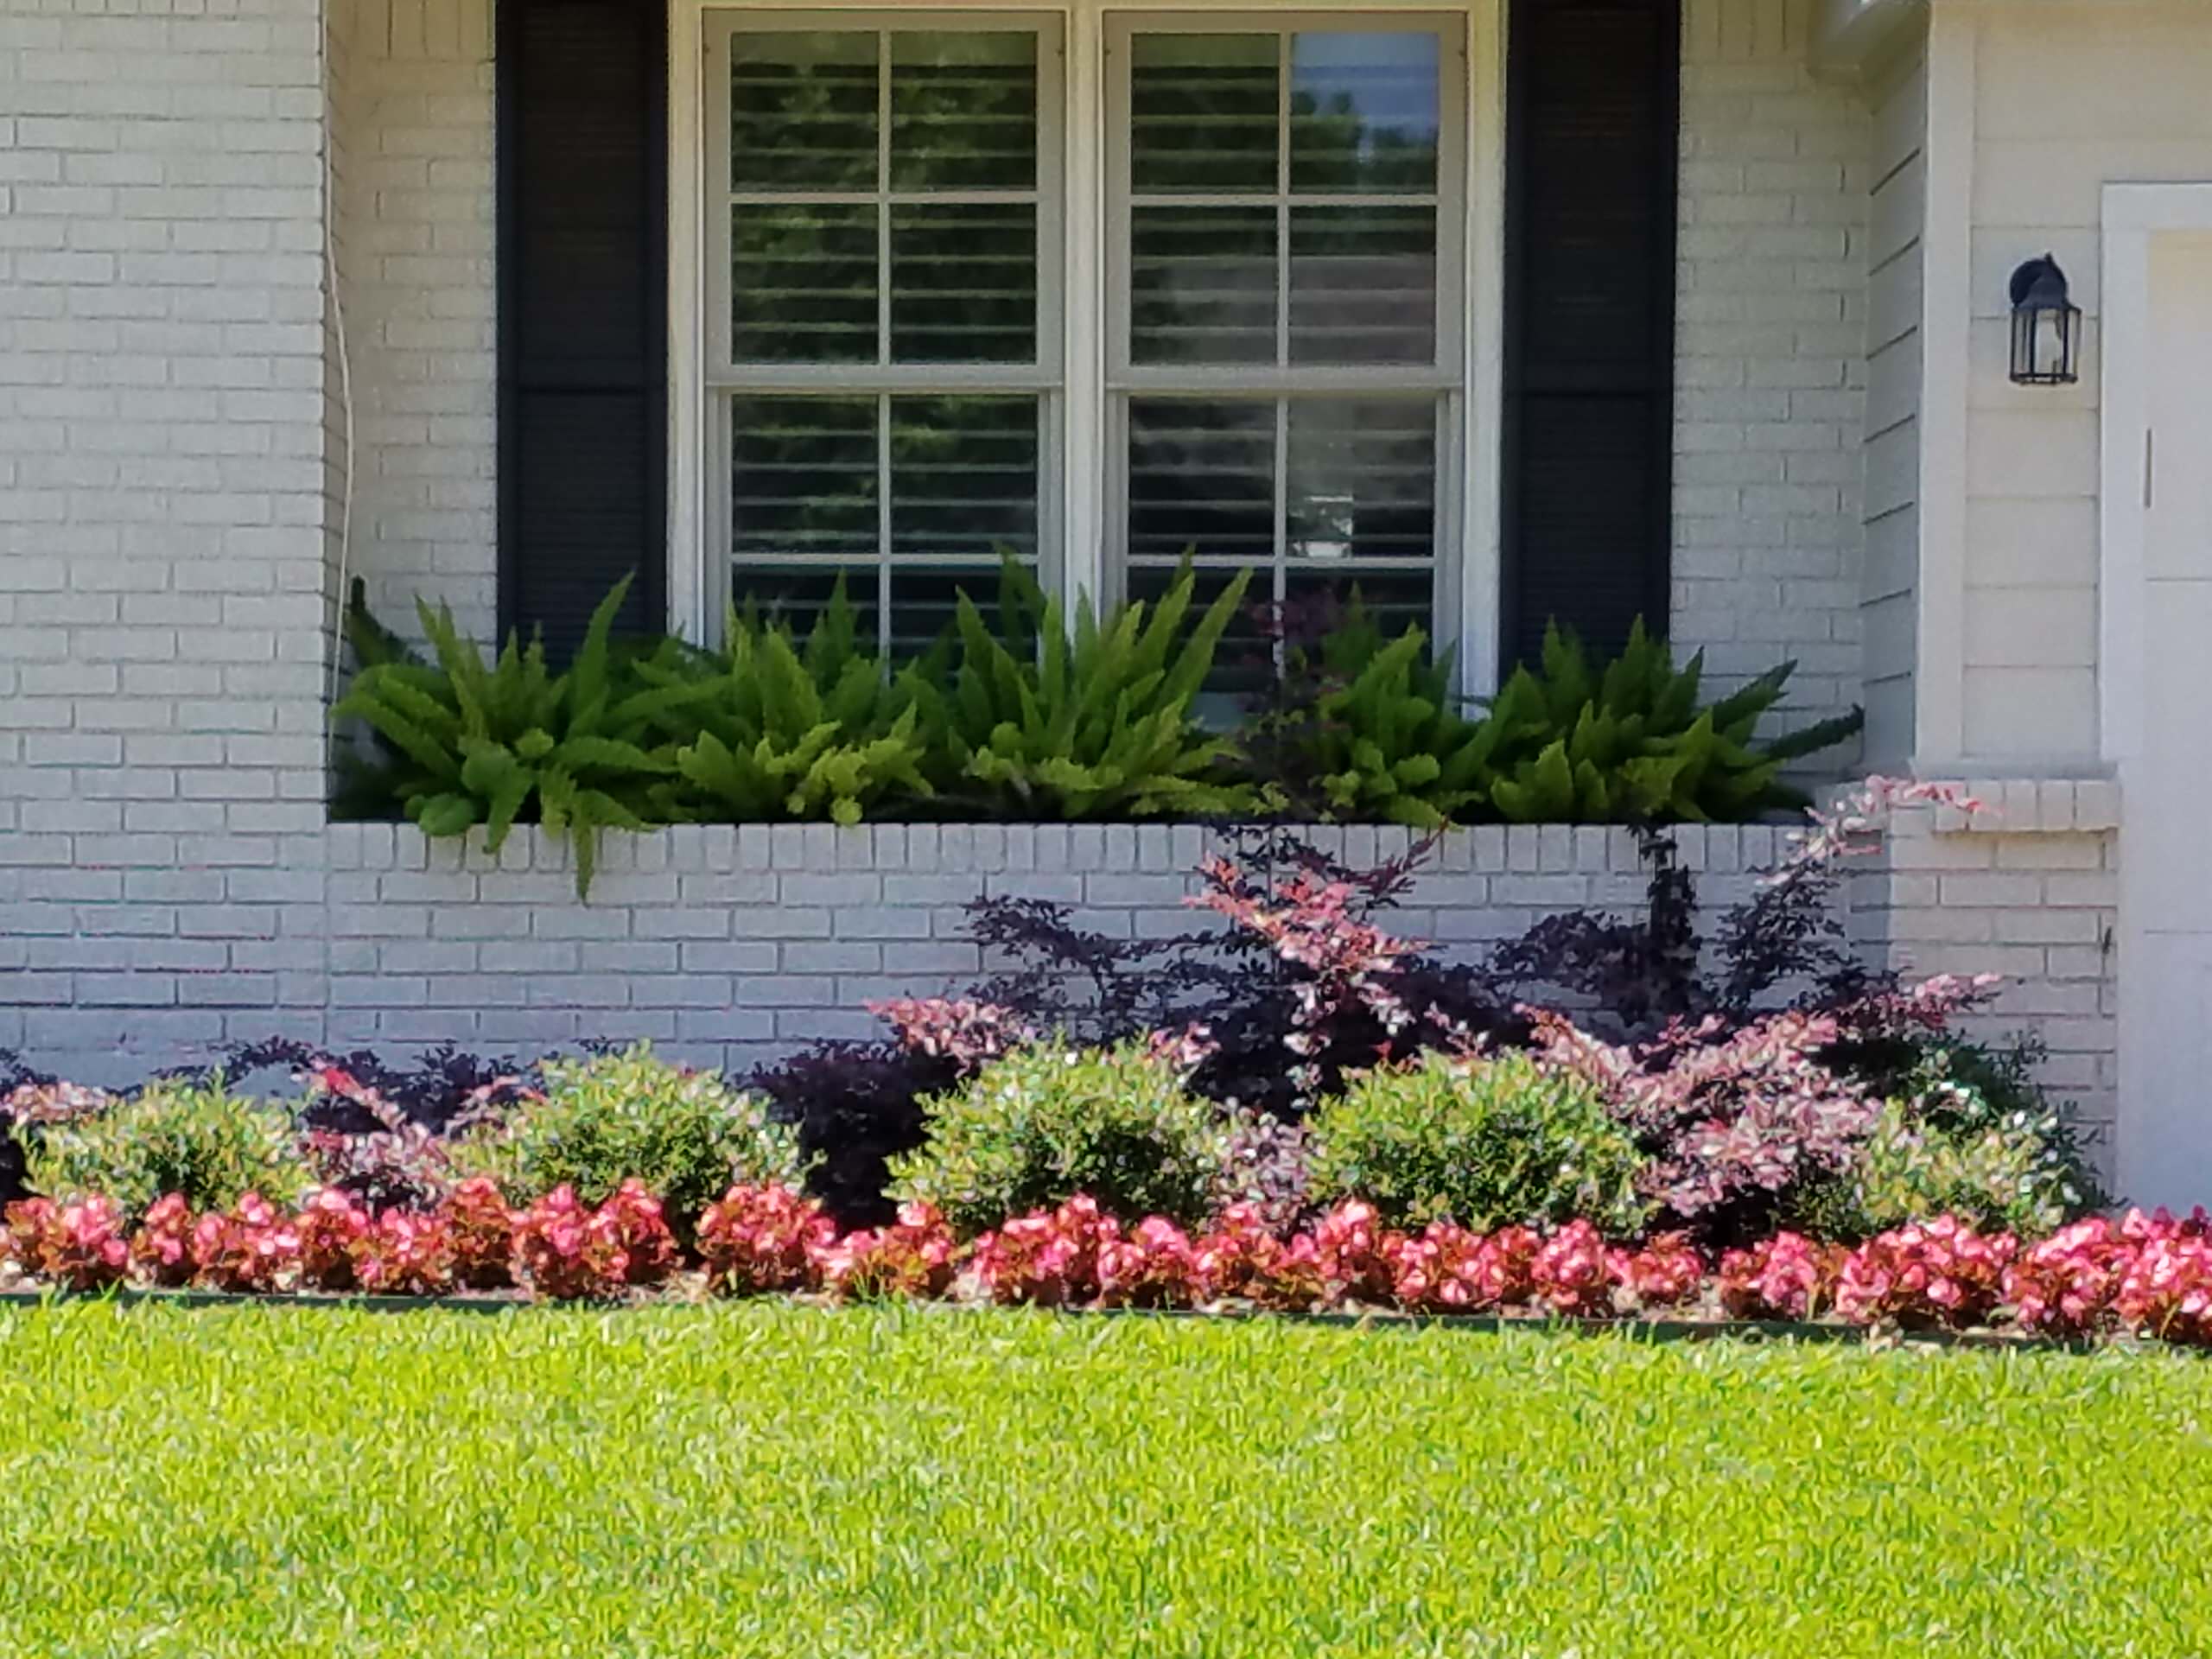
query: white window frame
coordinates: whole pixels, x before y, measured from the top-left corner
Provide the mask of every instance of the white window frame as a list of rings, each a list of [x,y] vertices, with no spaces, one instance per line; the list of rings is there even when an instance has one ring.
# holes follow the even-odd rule
[[[670,0],[670,629],[704,643],[719,634],[729,567],[723,437],[715,416],[728,393],[715,384],[718,340],[709,314],[709,261],[722,251],[712,231],[706,42],[740,13],[768,28],[893,16],[906,23],[936,16],[1057,18],[1065,80],[1041,105],[1059,113],[1061,177],[1039,182],[1058,207],[1046,262],[1055,261],[1062,308],[1056,327],[1040,315],[1040,361],[1060,351],[1040,462],[1040,556],[1065,592],[1086,596],[1118,591],[1120,463],[1111,418],[1109,353],[1119,248],[1111,224],[1113,127],[1109,39],[1133,21],[1233,31],[1242,17],[1260,26],[1388,27],[1391,20],[1434,15],[1458,21],[1465,45],[1464,71],[1446,91],[1458,114],[1446,148],[1460,157],[1462,200],[1456,260],[1440,258],[1440,353],[1458,372],[1439,445],[1439,633],[1457,648],[1461,689],[1476,696],[1495,689],[1498,677],[1505,91],[1503,0],[1247,0],[1242,4],[1214,0],[1063,0],[1039,7],[995,0],[936,0],[909,13],[863,3],[773,4],[757,0]],[[1447,298],[1442,270],[1457,265],[1459,296]]]
[[[1270,562],[1238,561],[1255,574],[1255,598],[1281,597],[1255,580],[1263,575],[1278,583],[1296,567],[1289,558],[1290,404],[1303,397],[1377,396],[1394,400],[1427,392],[1436,401],[1434,556],[1429,563],[1433,613],[1449,639],[1460,632],[1465,561],[1452,553],[1465,545],[1468,304],[1466,218],[1472,215],[1468,177],[1468,76],[1449,73],[1451,63],[1472,58],[1458,13],[1401,9],[1257,11],[1249,10],[1118,10],[1107,14],[1106,178],[1109,254],[1107,310],[1109,506],[1103,527],[1109,591],[1127,591],[1128,575],[1129,406],[1140,397],[1275,404],[1274,543]],[[1131,187],[1132,42],[1140,35],[1234,33],[1244,30],[1281,35],[1279,177],[1271,193],[1171,194],[1156,200],[1199,207],[1233,197],[1271,195],[1278,214],[1277,365],[1136,365],[1130,335],[1135,193]],[[1369,192],[1294,194],[1290,179],[1290,42],[1296,32],[1337,29],[1380,33],[1427,33],[1441,29],[1439,176],[1434,193]],[[1402,207],[1432,205],[1437,215],[1435,355],[1430,364],[1300,365],[1291,363],[1290,215],[1294,207]],[[1332,573],[1353,577],[1372,563],[1353,560]]]

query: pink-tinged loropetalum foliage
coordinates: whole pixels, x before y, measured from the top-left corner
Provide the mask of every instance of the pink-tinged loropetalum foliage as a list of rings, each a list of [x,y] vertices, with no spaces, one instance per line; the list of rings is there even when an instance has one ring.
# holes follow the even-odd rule
[[[950,1287],[957,1268],[958,1243],[942,1215],[928,1204],[911,1203],[902,1205],[893,1224],[844,1235],[821,1249],[815,1255],[815,1270],[823,1291],[850,1300],[942,1296]]]
[[[1835,1076],[1815,1057],[1844,1034],[1835,1016],[1789,1011],[1764,1016],[1731,1032],[1717,1019],[1672,1027],[1655,1042],[1632,1049],[1603,1043],[1554,1011],[1530,1009],[1535,1049],[1544,1064],[1581,1077],[1603,1093],[1636,1133],[1659,1150],[1643,1179],[1645,1190],[1678,1217],[1694,1218],[1750,1195],[1778,1192],[1811,1174],[1841,1168],[1865,1140],[1880,1110],[1861,1087]]]
[[[970,999],[910,998],[867,1002],[867,1010],[891,1026],[899,1042],[912,1052],[951,1062],[963,1075],[972,1073],[986,1063],[1034,1039],[1037,1034],[1018,1014],[991,1003]]]
[[[1786,1230],[1745,1249],[1732,1249],[1724,1254],[1719,1268],[1717,1290],[1721,1308],[1729,1317],[1741,1319],[1802,1320],[1814,1318],[1830,1306],[1840,1265],[1840,1251]]]
[[[810,1289],[815,1281],[817,1261],[838,1242],[835,1223],[817,1203],[778,1183],[763,1187],[734,1186],[702,1212],[696,1229],[698,1251],[713,1288],[741,1296]]]
[[[60,1204],[43,1197],[22,1200],[8,1207],[7,1230],[10,1257],[24,1274],[69,1290],[92,1292],[123,1281],[130,1270],[130,1253],[120,1210],[105,1196]]]
[[[1291,1069],[1306,1088],[1319,1086],[1315,1058],[1330,1046],[1330,1027],[1355,1011],[1372,1020],[1390,1039],[1414,1024],[1417,1015],[1392,982],[1398,971],[1427,947],[1421,942],[1398,938],[1366,919],[1360,890],[1351,883],[1300,872],[1279,880],[1265,895],[1255,892],[1238,866],[1216,856],[1200,867],[1208,889],[1185,902],[1224,916],[1234,927],[1265,944],[1281,961],[1300,970],[1290,1028],[1281,1040],[1300,1062]]]

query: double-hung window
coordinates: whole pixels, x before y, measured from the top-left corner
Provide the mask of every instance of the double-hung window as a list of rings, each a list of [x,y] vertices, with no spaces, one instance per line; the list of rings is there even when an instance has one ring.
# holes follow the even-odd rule
[[[1036,567],[1048,585],[1149,598],[1192,556],[1208,591],[1249,569],[1253,598],[1297,609],[1355,589],[1389,620],[1453,632],[1467,465],[1468,46],[1464,11],[1116,10],[1084,0],[1069,9],[796,12],[760,6],[706,12],[703,303],[709,571],[704,594],[805,619],[842,579],[870,630],[900,653],[921,648],[944,626],[961,588],[982,596],[1007,553]],[[1087,474],[1098,484],[1073,508],[1064,481]],[[1094,269],[1069,269],[1069,247],[1099,247]],[[1068,28],[1094,31],[1070,62]]]

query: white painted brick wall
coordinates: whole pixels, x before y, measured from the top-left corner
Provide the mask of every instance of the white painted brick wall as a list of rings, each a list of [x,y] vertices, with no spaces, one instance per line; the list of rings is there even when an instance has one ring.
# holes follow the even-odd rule
[[[1965,785],[1989,810],[1969,819],[1955,811],[1914,807],[1894,815],[1878,868],[1858,877],[1851,893],[1855,934],[1878,957],[1916,976],[1997,974],[2005,982],[1989,1010],[1967,1024],[1990,1039],[2035,1031],[2050,1047],[2043,1079],[2093,1133],[2108,1175],[2118,1086],[2118,917],[2120,896],[2120,801],[2115,785],[2101,782],[1984,780]]]
[[[490,0],[332,0],[349,18],[351,95],[342,128],[350,162],[342,203],[353,250],[348,318],[357,408],[357,460],[351,571],[365,578],[371,607],[384,620],[415,632],[415,598],[448,604],[471,637],[490,639],[496,620],[496,498],[493,99]]]
[[[963,988],[988,967],[969,935],[965,904],[988,893],[1065,902],[1084,927],[1124,938],[1185,931],[1196,867],[1219,842],[1198,826],[945,825],[693,827],[607,838],[588,905],[575,900],[566,848],[534,832],[518,832],[498,858],[397,825],[334,825],[283,868],[137,872],[88,880],[67,869],[33,869],[0,920],[28,956],[0,969],[1,1040],[48,1066],[100,1080],[201,1053],[209,1043],[288,1034],[388,1047],[450,1040],[485,1049],[524,1050],[591,1038],[649,1037],[699,1061],[739,1066],[815,1038],[874,1035],[867,1000]],[[1646,880],[1631,836],[1619,830],[1557,827],[1466,830],[1446,837],[1391,926],[1465,960],[1547,915],[1581,907],[1639,909]],[[1713,910],[1742,899],[1779,851],[1774,829],[1684,830],[1682,856]],[[1306,831],[1322,849],[1360,867],[1404,853],[1407,831],[1370,827]]]
[[[1853,92],[1815,82],[1804,61],[1813,0],[1689,0],[1684,10],[1673,637],[1681,653],[1703,647],[1720,683],[1738,682],[1792,658],[1801,664],[1790,702],[1810,715],[1839,712],[1863,700],[1859,607],[1866,294],[1866,228],[1872,123]]]
[[[318,0],[18,0],[0,19],[0,1040],[38,1034],[60,1045],[188,1042],[223,1029],[211,997],[321,998],[320,981],[276,949],[320,904],[328,496],[322,229],[326,79]]]

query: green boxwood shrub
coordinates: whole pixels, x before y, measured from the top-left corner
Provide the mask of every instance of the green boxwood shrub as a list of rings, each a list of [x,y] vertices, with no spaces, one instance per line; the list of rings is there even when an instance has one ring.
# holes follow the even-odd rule
[[[1891,1100],[1848,1167],[1805,1190],[1790,1209],[1789,1224],[1819,1237],[1851,1241],[1945,1214],[1953,1214],[1982,1230],[2041,1236],[2107,1203],[2066,1113],[2045,1097],[2032,1075],[2040,1051],[2028,1043],[1996,1047],[1952,1039],[1928,1043],[1891,1083]]]
[[[1323,1102],[1309,1121],[1311,1195],[1318,1205],[1357,1197],[1370,1200],[1389,1224],[1414,1228],[1446,1218],[1478,1231],[1513,1224],[1547,1225],[1586,1217],[1611,1236],[1633,1236],[1647,1219],[1649,1207],[1636,1189],[1643,1155],[1594,1090],[1580,1079],[1546,1071],[1519,1052],[1473,1060],[1431,1052],[1415,1065],[1376,1069],[1356,1077],[1342,1095]]]
[[[251,1192],[280,1206],[296,1204],[315,1183],[293,1116],[282,1104],[232,1093],[219,1077],[202,1084],[160,1080],[98,1112],[31,1130],[26,1160],[28,1184],[35,1192],[60,1199],[104,1194],[133,1218],[165,1194],[180,1192],[194,1210],[228,1209]]]
[[[1215,1107],[1187,1091],[1177,1066],[1135,1042],[1111,1050],[1081,1050],[1051,1043],[1016,1052],[987,1065],[966,1089],[925,1102],[928,1141],[890,1164],[895,1197],[935,1204],[957,1229],[971,1233],[1087,1193],[1107,1212],[1132,1221],[1155,1214],[1192,1224],[1205,1217],[1222,1166],[1223,1133]]]
[[[700,1211],[734,1184],[800,1185],[808,1170],[793,1129],[772,1121],[762,1098],[734,1089],[717,1072],[682,1068],[658,1058],[647,1043],[621,1052],[543,1064],[543,1095],[514,1107],[501,1123],[480,1128],[454,1143],[453,1161],[463,1173],[489,1175],[512,1198],[533,1198],[567,1184],[588,1205],[602,1204],[627,1178],[639,1179],[662,1201],[671,1225],[687,1239]]]

